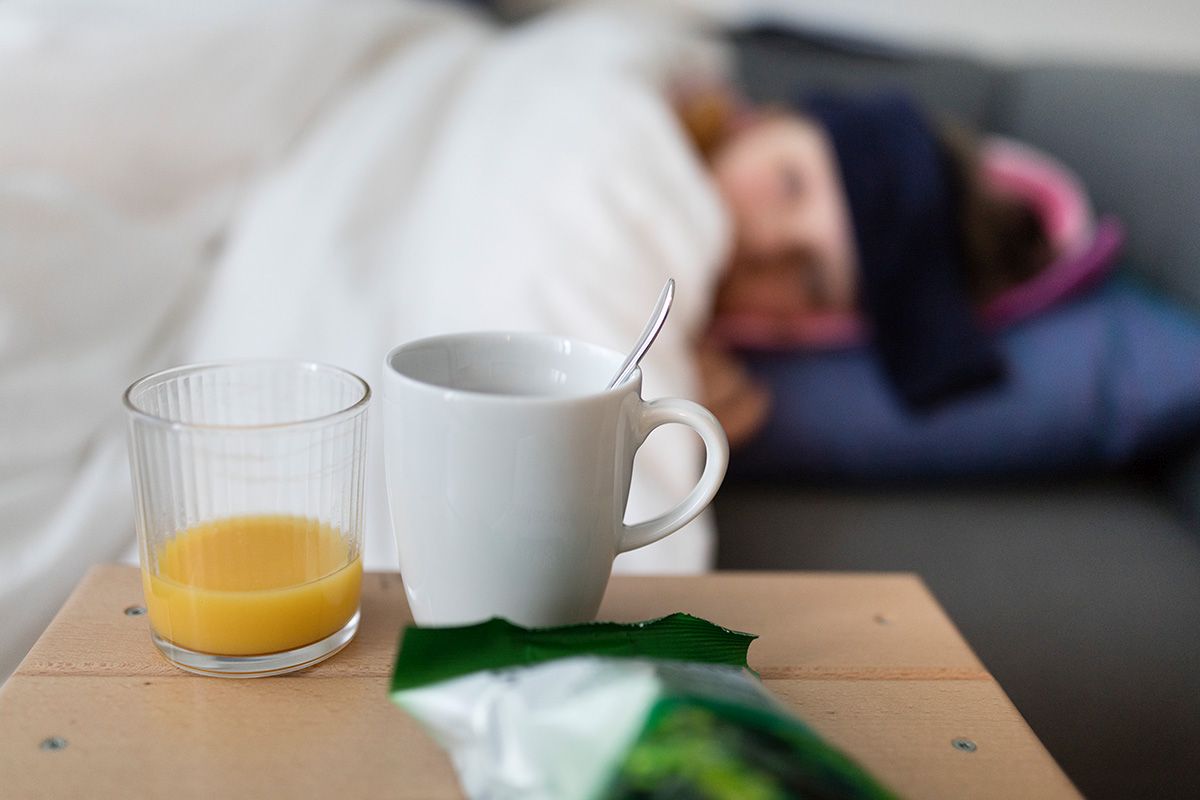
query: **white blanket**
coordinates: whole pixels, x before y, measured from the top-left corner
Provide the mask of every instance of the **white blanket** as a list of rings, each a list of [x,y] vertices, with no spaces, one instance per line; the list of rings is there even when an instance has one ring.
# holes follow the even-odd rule
[[[576,9],[504,32],[449,4],[353,2],[257,3],[187,10],[128,2],[63,12],[54,4],[0,6],[0,430],[0,678],[9,671],[88,564],[128,550],[133,522],[118,395],[130,379],[168,363],[248,356],[295,356],[341,364],[374,382],[391,344],[453,329],[553,330],[623,350],[632,342],[663,280],[675,276],[680,288],[669,325],[645,363],[647,397],[696,394],[688,342],[701,326],[729,233],[724,212],[663,97],[662,85],[675,72],[715,68],[720,59],[666,17]],[[642,519],[679,500],[697,476],[700,446],[687,432],[669,430],[653,435],[639,461],[628,517]],[[626,557],[625,569],[678,572],[703,570],[711,562],[712,526],[706,518],[660,544]],[[366,559],[368,568],[396,567],[377,446],[370,452]]]

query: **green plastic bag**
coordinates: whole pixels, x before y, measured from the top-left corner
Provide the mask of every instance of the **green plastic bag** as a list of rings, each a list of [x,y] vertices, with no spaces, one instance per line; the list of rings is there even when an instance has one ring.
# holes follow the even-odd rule
[[[472,798],[541,800],[783,800],[787,798],[894,798],[844,754],[829,746],[776,702],[747,667],[746,654],[753,635],[735,632],[683,613],[635,624],[599,623],[530,630],[499,619],[461,628],[407,628],[392,679],[392,700],[419,720],[451,755],[465,792]]]

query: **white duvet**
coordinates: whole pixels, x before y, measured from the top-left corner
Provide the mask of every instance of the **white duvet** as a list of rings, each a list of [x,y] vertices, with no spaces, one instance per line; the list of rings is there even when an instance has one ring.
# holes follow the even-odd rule
[[[403,340],[459,329],[518,329],[560,332],[623,350],[632,342],[666,276],[680,285],[670,323],[644,364],[646,397],[697,393],[688,344],[700,329],[729,234],[725,213],[665,101],[662,86],[675,76],[720,68],[713,51],[669,16],[579,8],[503,31],[453,5],[385,2],[259,2],[188,9],[143,2],[0,6],[0,639],[0,678],[8,673],[89,564],[130,552],[132,518],[119,395],[132,378],[170,363],[252,356],[294,356],[340,364],[376,383],[385,350]],[[676,502],[697,478],[700,444],[686,431],[656,432],[640,456],[628,517],[642,519]],[[617,562],[627,571],[700,571],[711,563],[712,523],[704,517],[677,535]],[[395,569],[376,428],[370,459],[366,556],[367,568]]]

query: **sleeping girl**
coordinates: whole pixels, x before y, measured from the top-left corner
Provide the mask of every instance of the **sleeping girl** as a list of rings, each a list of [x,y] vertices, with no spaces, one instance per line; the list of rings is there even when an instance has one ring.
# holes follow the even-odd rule
[[[711,171],[713,181],[734,224],[734,247],[713,299],[714,334],[699,352],[706,399],[736,444],[750,437],[765,418],[771,399],[721,346],[722,341],[780,348],[820,345],[839,338],[860,311],[873,331],[874,344],[892,387],[911,409],[928,409],[1001,378],[1002,366],[973,313],[1006,290],[1029,281],[1051,262],[1054,252],[1043,223],[1029,202],[985,173],[978,142],[954,125],[935,126],[910,97],[896,91],[857,96],[818,94],[799,98],[793,108],[741,109],[722,93],[695,94],[681,105],[681,115]]]

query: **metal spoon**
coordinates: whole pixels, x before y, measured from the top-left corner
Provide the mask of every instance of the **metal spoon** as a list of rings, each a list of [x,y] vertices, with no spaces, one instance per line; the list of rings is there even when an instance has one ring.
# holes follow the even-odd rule
[[[654,341],[666,320],[673,300],[675,283],[673,279],[668,279],[659,296],[653,311],[645,327],[630,353],[606,388],[611,389],[625,382],[633,374],[639,363]]]

